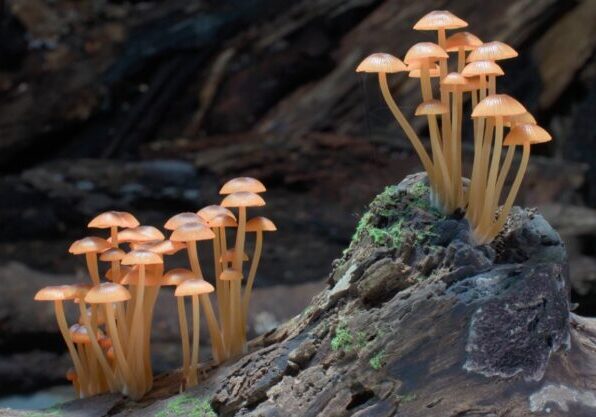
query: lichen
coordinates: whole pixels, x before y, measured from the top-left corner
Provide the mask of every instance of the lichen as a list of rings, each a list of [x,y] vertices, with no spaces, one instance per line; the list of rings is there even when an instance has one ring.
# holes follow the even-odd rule
[[[331,341],[331,346],[332,350],[337,351],[349,352],[361,349],[365,347],[367,343],[367,338],[365,332],[359,332],[353,333],[345,323],[340,323],[337,327],[334,336]]]
[[[194,397],[190,394],[182,394],[167,401],[165,408],[156,414],[156,417],[216,417],[216,415],[207,399]]]

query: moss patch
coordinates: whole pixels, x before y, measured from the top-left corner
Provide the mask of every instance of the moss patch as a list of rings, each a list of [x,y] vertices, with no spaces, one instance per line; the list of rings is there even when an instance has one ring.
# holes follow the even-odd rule
[[[384,350],[382,350],[370,358],[369,362],[370,366],[375,370],[378,370],[382,368],[384,364],[384,360],[385,354]]]
[[[331,341],[331,346],[332,350],[336,351],[340,351],[349,352],[354,350],[363,348],[366,344],[366,334],[363,332],[358,332],[354,333],[348,328],[346,324],[340,323],[337,327],[334,336]]]
[[[406,239],[410,239],[416,244],[421,244],[436,236],[432,229],[434,221],[442,215],[430,205],[430,189],[422,182],[418,182],[410,187],[407,191],[399,190],[397,186],[389,186],[373,200],[367,212],[361,218],[352,239],[353,243],[368,235],[375,246],[384,247],[397,250],[401,248]]]
[[[175,397],[167,401],[167,402],[162,410],[156,414],[156,417],[216,417],[216,415],[207,399],[194,397],[190,394],[183,394]]]

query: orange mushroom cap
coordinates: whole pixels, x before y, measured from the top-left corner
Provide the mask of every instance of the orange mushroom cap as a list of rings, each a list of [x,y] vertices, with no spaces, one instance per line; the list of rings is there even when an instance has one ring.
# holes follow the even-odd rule
[[[406,66],[400,59],[390,54],[384,53],[374,53],[365,58],[356,68],[356,72],[377,73],[398,73],[396,72],[406,71]]]
[[[259,195],[251,192],[236,192],[226,196],[222,201],[221,204],[224,207],[249,207],[264,206],[265,202]]]
[[[197,214],[192,212],[183,212],[173,216],[165,223],[164,228],[171,231],[174,230],[184,224],[189,223],[197,223],[195,222],[203,223],[206,221]]]
[[[134,250],[130,252],[123,258],[122,263],[124,265],[141,265],[162,264],[163,262],[162,258],[158,254],[145,250]]]
[[[127,266],[121,264],[120,269],[120,276],[115,279],[113,278],[116,278],[112,275],[114,274],[112,268],[108,269],[105,274],[105,278],[110,281],[117,282],[129,272],[131,268]]]
[[[98,215],[88,223],[88,228],[108,228],[116,226],[117,227],[128,228],[140,226],[138,220],[131,214],[127,212],[113,211],[108,211]]]
[[[212,228],[224,227],[237,227],[238,225],[235,219],[227,215],[218,215],[214,217],[210,220],[208,222],[208,226]]]
[[[175,291],[175,296],[179,297],[184,296],[197,295],[206,294],[210,293],[214,291],[214,286],[202,279],[189,279],[184,281],[178,285]]]
[[[86,327],[82,325],[78,324],[73,324],[69,330],[72,341],[76,344],[90,344],[90,337]],[[102,331],[98,329],[95,337],[99,340],[105,336]]]
[[[247,221],[246,226],[246,232],[250,232],[265,231],[270,232],[277,231],[276,225],[269,219],[263,216],[257,216]]]
[[[77,296],[77,290],[75,286],[69,285],[58,285],[56,286],[48,286],[43,288],[38,291],[34,297],[34,301],[48,301],[69,300],[74,300]]]
[[[162,232],[158,229],[152,226],[138,226],[138,227],[121,230],[118,234],[118,240],[122,242],[144,242],[151,241],[164,240],[165,238]]]
[[[117,248],[111,248],[101,253],[100,258],[101,261],[111,262],[112,261],[119,261],[124,257],[126,253],[121,249]]]
[[[440,59],[447,59],[448,55],[446,51],[438,45],[434,43],[430,42],[421,42],[413,45],[407,52],[404,59],[404,62],[409,65],[413,62],[423,60],[428,60],[432,61]]]
[[[475,35],[469,32],[463,31],[461,32],[457,32],[453,34],[446,39],[445,49],[449,52],[455,52],[462,48],[466,51],[471,51],[484,43]]]
[[[172,232],[170,239],[175,242],[187,242],[203,240],[207,240],[214,239],[215,235],[209,227],[202,223],[188,223],[181,226]]]
[[[225,281],[230,281],[241,280],[243,277],[241,273],[235,270],[231,269],[226,269],[220,274],[219,279]]]
[[[468,23],[450,12],[445,10],[436,10],[428,13],[420,19],[416,23],[413,27],[414,30],[420,30],[422,31],[427,30],[450,29],[455,29],[469,26]]]
[[[159,273],[150,267],[154,265],[148,265],[145,270],[145,275],[144,286],[150,287],[159,286],[163,284],[163,278],[160,273]],[[129,270],[127,274],[122,277],[121,284],[124,285],[139,285],[139,271],[140,269],[137,265]]]
[[[536,124],[524,123],[517,125],[511,129],[505,138],[504,143],[505,146],[518,145],[522,145],[525,143],[535,144],[548,142],[553,139],[550,134],[544,129]]]
[[[85,301],[90,304],[105,304],[125,301],[131,298],[129,291],[122,285],[110,282],[106,282],[95,286],[90,290],[85,297]]]
[[[254,178],[248,177],[239,177],[228,181],[224,184],[220,190],[219,194],[231,194],[237,192],[244,192],[261,193],[266,191],[265,186],[258,180]]]
[[[500,76],[504,75],[504,72],[500,66],[492,61],[485,60],[481,61],[475,61],[468,64],[463,68],[462,73],[463,77],[473,77],[481,75],[493,75]]]
[[[178,286],[183,282],[190,279],[196,279],[196,274],[189,269],[181,268],[174,268],[176,269],[169,270],[163,277],[162,285],[167,286]]]
[[[537,124],[537,122],[531,113],[527,112],[522,114],[516,115],[508,116],[504,118],[504,122],[505,126],[513,126],[517,124],[526,123],[533,124]]]
[[[518,56],[518,54],[512,47],[505,43],[498,41],[491,41],[493,42],[488,42],[481,45],[476,48],[468,55],[467,62],[482,61],[486,60],[495,61],[513,58]]]
[[[417,106],[415,113],[416,116],[425,115],[438,115],[448,113],[448,107],[439,100],[430,100],[423,102]]]
[[[218,215],[227,215],[231,217],[236,220],[235,215],[230,210],[219,205],[209,205],[199,210],[197,213],[200,217],[206,221],[210,220],[214,217]]]
[[[176,253],[181,250],[186,249],[187,245],[183,242],[176,242],[169,240],[164,240],[153,245],[148,248],[149,251],[159,254],[164,255],[172,255]]]
[[[70,368],[66,371],[65,377],[69,382],[73,382],[79,379],[74,369]]]
[[[72,243],[69,249],[69,253],[77,255],[81,254],[92,253],[97,253],[102,252],[107,249],[111,247],[107,240],[97,237],[86,237]]]
[[[520,114],[527,112],[524,106],[516,100],[510,96],[505,94],[494,94],[486,97],[475,106],[472,113],[472,117],[485,117],[506,116],[510,116]]]

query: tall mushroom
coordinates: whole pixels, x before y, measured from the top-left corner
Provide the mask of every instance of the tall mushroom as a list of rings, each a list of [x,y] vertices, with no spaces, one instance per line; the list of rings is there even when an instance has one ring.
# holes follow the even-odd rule
[[[446,30],[467,27],[468,23],[454,15],[450,12],[445,10],[436,10],[430,12],[417,21],[414,26],[414,30],[425,31],[437,31],[437,42],[440,47],[446,49]],[[451,140],[450,135],[450,121],[449,117],[443,115],[442,119],[442,135],[444,148],[443,153],[449,157],[449,152],[448,145]],[[447,74],[448,70],[446,58],[439,61],[440,71],[440,79],[444,78]],[[448,107],[449,103],[446,91],[440,90],[440,99],[442,104]],[[424,102],[433,98],[431,97],[425,97]]]
[[[457,71],[461,72],[465,65],[466,58],[465,53],[475,49],[483,43],[477,36],[469,32],[463,31],[461,32],[457,32],[447,38],[444,48],[447,52],[457,52]]]
[[[529,161],[530,153],[530,145],[549,142],[552,138],[548,132],[539,126],[531,123],[524,123],[514,126],[505,139],[504,146],[514,146],[519,145],[523,146],[522,158],[515,178],[504,205],[497,220],[481,237],[483,243],[490,242],[502,228],[508,216],[518,192]]]
[[[277,228],[271,220],[265,217],[259,216],[251,219],[247,222],[246,229],[247,232],[256,232],[256,237],[255,246],[243,298],[243,308],[244,328],[246,328],[246,323],[248,316],[248,310],[256,273],[258,268],[261,256],[263,244],[263,232],[272,232],[277,230]]]
[[[233,269],[225,269],[220,276],[219,279],[225,282],[230,282],[230,287],[231,289],[229,299],[227,304],[229,308],[229,320],[226,322],[227,328],[225,332],[229,337],[227,341],[230,356],[237,356],[244,352],[245,347],[243,340],[244,331],[242,328],[243,324],[242,319],[242,304],[240,291],[242,276],[240,272]]]
[[[113,346],[118,370],[123,379],[123,394],[130,394],[132,398],[136,399],[140,398],[139,393],[135,391],[135,380],[129,367],[120,337],[120,333],[117,326],[113,308],[109,307],[105,309],[107,315],[106,318],[108,333],[111,340],[111,346]],[[124,286],[114,283],[103,283],[92,288],[85,297],[85,301],[89,304],[119,304],[130,299],[130,293]]]
[[[178,285],[175,292],[175,296],[178,297],[191,296],[192,302],[193,328],[192,334],[193,338],[190,366],[190,375],[186,375],[188,386],[195,386],[198,382],[199,345],[200,329],[200,312],[199,303],[200,297],[208,297],[208,294],[214,291],[214,287],[203,279],[187,279]]]
[[[394,73],[407,71],[406,65],[399,59],[389,54],[383,53],[375,53],[365,58],[356,68],[356,72],[377,73],[379,84],[384,100],[398,123],[412,144],[421,162],[429,177],[429,180],[434,189],[435,174],[433,163],[418,136],[402,112],[399,108],[390,91],[387,80],[387,73]]]
[[[183,375],[185,379],[188,377],[190,365],[190,345],[187,320],[184,297],[176,297],[177,303],[180,333],[183,357]],[[190,270],[182,268],[177,268],[169,271],[163,276],[163,286],[178,286],[185,281],[191,279],[195,279],[195,274]]]
[[[481,215],[478,217],[479,221],[476,228],[481,235],[487,226],[491,223],[493,202],[498,177],[503,139],[504,117],[526,113],[526,110],[523,105],[513,98],[505,94],[489,95],[475,107],[472,113],[472,117],[479,117],[490,118],[494,120],[495,130],[495,143],[489,172],[487,181],[485,194],[478,196],[480,199],[479,206],[482,206]],[[477,185],[483,187],[485,184]]]
[[[126,358],[130,365],[136,377],[136,382],[138,390],[137,394],[142,396],[150,385],[151,381],[146,381],[145,364],[145,330],[147,327],[143,314],[146,271],[148,265],[164,264],[162,258],[158,255],[152,252],[144,250],[133,250],[126,255],[122,261],[123,265],[138,266],[139,276],[139,280],[136,286],[135,303],[130,327],[131,331]]]
[[[53,301],[54,305],[54,312],[62,336],[66,344],[74,366],[76,374],[80,382],[81,393],[83,397],[88,395],[87,388],[87,374],[75,347],[70,335],[69,327],[66,320],[63,302],[67,300],[75,300],[77,293],[75,287],[67,285],[53,286],[45,287],[38,291],[33,299],[36,301]]]
[[[210,240],[214,238],[214,234],[209,227],[199,221],[194,223],[185,223],[172,232],[170,239],[175,242],[183,242],[186,244],[191,268],[194,273],[196,278],[204,280],[204,276],[201,268],[197,250],[197,241]],[[214,360],[218,363],[225,359],[225,351],[223,347],[222,337],[209,296],[206,294],[201,294],[201,303],[206,315],[206,319],[210,336]]]
[[[432,63],[438,61],[446,60],[449,56],[440,46],[430,42],[423,42],[413,45],[407,52],[403,62],[409,65],[416,63],[420,65],[421,79],[420,77],[423,102],[428,102],[433,100],[433,96],[430,79],[429,69]],[[429,127],[434,164],[436,168],[436,176],[438,177],[439,195],[442,201],[443,205],[442,209],[449,211],[453,208],[452,203],[452,192],[449,177],[450,170],[444,154],[444,149],[448,149],[448,147],[443,148],[441,138],[438,127],[436,115],[427,115]]]
[[[139,222],[131,213],[116,211],[108,211],[98,215],[88,223],[88,227],[91,228],[110,229],[111,243],[113,247],[118,247],[118,228],[133,228],[139,226]]]

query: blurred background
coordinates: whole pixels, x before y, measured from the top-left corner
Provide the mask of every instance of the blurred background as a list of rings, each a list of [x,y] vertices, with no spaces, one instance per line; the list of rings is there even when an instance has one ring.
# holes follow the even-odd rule
[[[66,254],[70,241],[91,234],[84,226],[96,213],[111,209],[131,211],[144,223],[160,226],[171,215],[219,202],[218,189],[226,180],[239,175],[256,176],[268,186],[267,206],[257,212],[274,220],[280,231],[267,236],[251,314],[251,335],[262,333],[301,311],[323,284],[333,261],[349,243],[356,223],[370,199],[388,185],[421,168],[411,148],[382,103],[375,78],[354,73],[355,65],[370,52],[385,51],[401,57],[414,42],[434,40],[435,35],[410,29],[421,16],[434,9],[448,9],[469,22],[469,30],[485,40],[503,40],[519,50],[519,58],[503,62],[506,77],[498,80],[498,89],[519,98],[555,139],[546,146],[537,147],[517,203],[538,208],[565,238],[571,262],[572,298],[578,313],[596,316],[596,24],[596,0],[415,0],[187,0],[151,1],[69,0],[0,0],[0,353],[0,405],[39,407],[71,393],[51,387],[65,383],[64,374],[69,365],[50,307],[31,300],[40,286],[85,280],[84,259]],[[158,372],[180,365],[175,306],[171,292],[162,290],[154,331],[154,362]],[[400,75],[391,78],[393,93],[409,116],[420,100],[417,84]],[[185,262],[177,257],[170,266]]]

